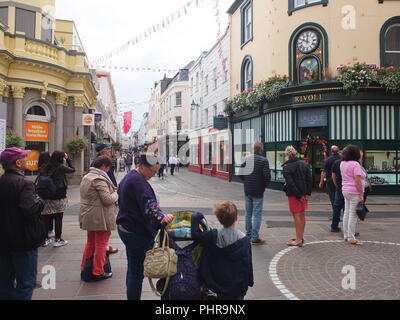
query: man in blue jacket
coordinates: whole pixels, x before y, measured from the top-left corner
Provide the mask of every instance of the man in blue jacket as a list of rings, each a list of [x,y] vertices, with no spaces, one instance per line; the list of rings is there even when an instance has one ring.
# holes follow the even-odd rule
[[[200,262],[199,270],[200,276],[205,286],[216,294],[219,300],[243,300],[248,291],[248,287],[252,287],[254,283],[251,246],[249,238],[235,227],[238,219],[237,208],[232,202],[217,203],[214,207],[214,213],[224,228],[220,229],[209,230],[204,232],[200,231],[200,224],[203,217],[200,215],[193,215],[191,223],[192,227],[192,237],[194,241],[202,244],[204,248]]]

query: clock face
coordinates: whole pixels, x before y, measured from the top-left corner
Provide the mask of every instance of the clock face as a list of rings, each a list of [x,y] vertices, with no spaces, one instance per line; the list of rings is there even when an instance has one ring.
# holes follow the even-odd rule
[[[297,41],[297,45],[299,49],[302,53],[310,53],[312,52],[318,47],[319,43],[319,38],[316,32],[312,31],[304,31],[299,37]]]

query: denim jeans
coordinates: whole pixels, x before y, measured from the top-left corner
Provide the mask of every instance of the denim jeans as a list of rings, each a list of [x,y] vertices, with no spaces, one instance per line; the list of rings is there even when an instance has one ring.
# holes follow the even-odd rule
[[[22,252],[0,253],[0,300],[31,300],[36,285],[37,275],[38,253],[37,249],[34,250]]]
[[[127,296],[128,300],[141,300],[142,287],[144,276],[144,269],[143,265],[145,257],[146,252],[151,249],[153,244],[153,240],[137,235],[131,233],[127,233],[122,231],[118,227],[118,232],[120,237],[126,248],[126,251],[128,263],[126,281],[127,292]]]
[[[341,190],[337,190],[335,194],[335,197],[333,209],[333,216],[331,228],[333,229],[337,229],[339,226],[341,211],[344,210],[345,205],[345,201]]]
[[[245,203],[246,209],[246,233],[248,237],[250,237],[252,242],[258,240],[259,236],[259,232],[261,227],[262,219],[263,202],[264,198],[255,198],[250,196],[246,196],[245,199],[246,205]]]
[[[359,195],[355,194],[351,194],[343,193],[343,196],[345,200],[345,208],[343,220],[343,229],[344,239],[347,239],[351,241],[356,240],[355,236],[358,217],[356,211],[357,204],[359,203]]]
[[[336,187],[332,179],[328,179],[326,185],[330,201],[333,209],[334,205],[336,191]]]

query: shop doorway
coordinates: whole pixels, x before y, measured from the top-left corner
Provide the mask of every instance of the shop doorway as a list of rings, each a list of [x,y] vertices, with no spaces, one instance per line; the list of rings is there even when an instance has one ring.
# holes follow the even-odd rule
[[[327,127],[315,127],[313,128],[301,128],[301,138],[302,143],[308,141],[307,146],[303,144],[303,151],[305,148],[305,152],[303,154],[303,160],[310,165],[312,172],[313,185],[314,189],[318,189],[321,176],[321,172],[325,158],[324,151],[324,145],[320,142],[327,141],[328,131]]]

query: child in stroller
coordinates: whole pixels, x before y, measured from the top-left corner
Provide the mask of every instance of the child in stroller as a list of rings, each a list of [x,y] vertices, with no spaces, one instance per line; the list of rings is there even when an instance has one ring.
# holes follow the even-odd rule
[[[236,206],[231,202],[222,202],[214,205],[214,213],[224,228],[220,229],[210,229],[202,213],[177,213],[176,219],[166,229],[170,237],[170,247],[175,249],[178,256],[178,273],[171,278],[170,285],[162,299],[167,300],[195,300],[199,299],[208,300],[242,300],[246,294],[249,286],[254,286],[251,247],[250,240],[242,232],[235,228],[238,218]],[[183,248],[178,247],[176,241],[186,241],[193,240],[192,244]],[[157,287],[159,291],[163,287],[163,280],[160,280]]]

